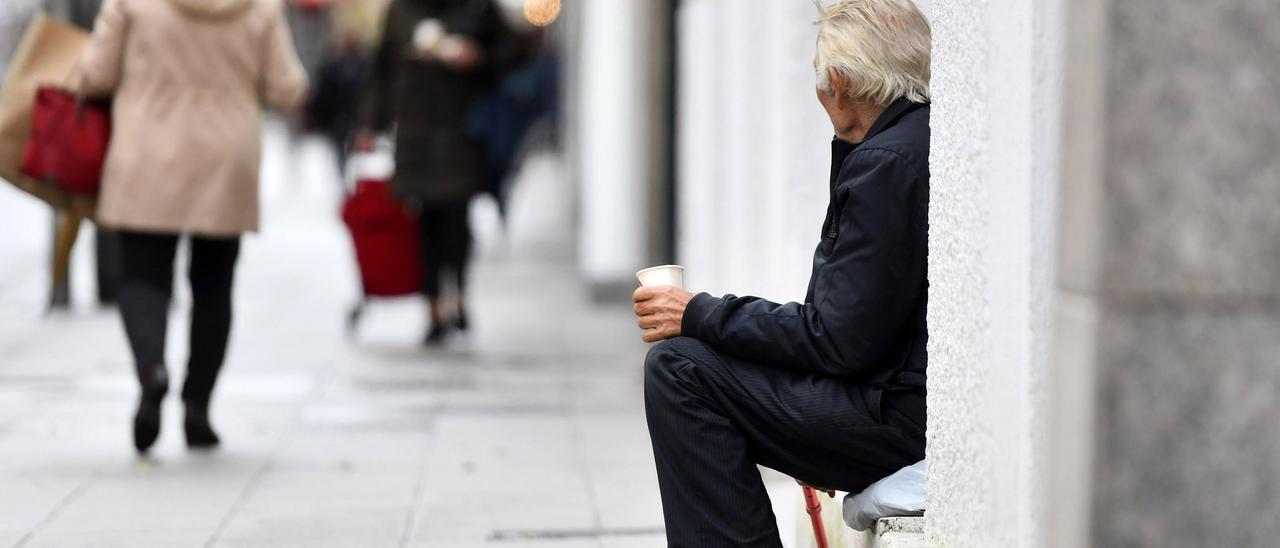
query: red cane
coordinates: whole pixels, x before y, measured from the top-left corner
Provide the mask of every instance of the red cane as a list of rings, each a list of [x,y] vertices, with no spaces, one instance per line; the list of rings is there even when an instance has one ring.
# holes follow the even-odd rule
[[[825,532],[821,514],[821,503],[815,490],[808,486],[803,486],[803,490],[806,507],[806,510],[810,518],[816,542],[818,548],[828,548],[827,538]]]

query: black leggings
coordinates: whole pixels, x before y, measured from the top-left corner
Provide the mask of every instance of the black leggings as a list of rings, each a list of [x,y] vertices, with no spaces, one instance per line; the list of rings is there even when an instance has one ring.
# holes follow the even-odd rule
[[[429,297],[435,298],[441,294],[442,283],[447,279],[455,284],[456,289],[460,294],[465,287],[466,270],[470,255],[472,237],[469,224],[469,205],[466,201],[458,204],[440,205],[431,205],[423,207],[419,219],[424,272],[423,293]]]
[[[232,315],[232,291],[234,271],[239,252],[239,237],[219,238],[191,237],[189,275],[193,298],[188,369],[181,396],[188,402],[207,405],[225,356]],[[119,295],[119,303],[126,331],[140,377],[146,372],[164,365],[169,305],[172,292],[174,262],[179,236],[172,234],[156,234],[121,231],[119,237],[122,284]]]

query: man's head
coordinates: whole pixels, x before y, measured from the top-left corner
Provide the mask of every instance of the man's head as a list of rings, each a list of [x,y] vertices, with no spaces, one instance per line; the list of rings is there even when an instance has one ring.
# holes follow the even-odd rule
[[[929,93],[931,33],[928,22],[912,0],[839,0],[825,10],[818,21],[817,50],[814,61],[817,79],[818,97],[830,116],[838,134],[845,128],[859,124],[858,113],[871,111],[877,114],[895,100],[903,97],[916,102],[928,102]]]

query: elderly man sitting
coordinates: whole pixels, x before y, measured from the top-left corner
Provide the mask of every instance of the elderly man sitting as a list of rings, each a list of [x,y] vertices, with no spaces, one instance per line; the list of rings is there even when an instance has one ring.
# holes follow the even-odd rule
[[[635,308],[646,342],[655,342],[645,362],[645,400],[670,546],[780,546],[775,520],[756,465],[765,465],[820,488],[857,492],[881,478],[924,458],[927,269],[930,31],[927,21],[911,0],[843,0],[828,8],[818,22],[817,55],[818,98],[834,126],[829,202],[804,303],[779,304],[755,297],[692,295],[674,287],[645,287],[634,292]]]

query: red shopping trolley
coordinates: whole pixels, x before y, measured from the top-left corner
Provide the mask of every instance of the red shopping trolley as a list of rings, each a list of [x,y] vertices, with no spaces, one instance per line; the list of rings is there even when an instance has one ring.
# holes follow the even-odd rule
[[[370,297],[397,297],[418,294],[422,288],[423,270],[417,217],[392,195],[389,181],[382,179],[360,179],[342,205],[342,218],[351,234],[362,285],[362,297],[348,315],[348,330],[354,332]]]

